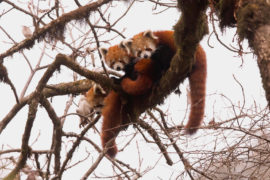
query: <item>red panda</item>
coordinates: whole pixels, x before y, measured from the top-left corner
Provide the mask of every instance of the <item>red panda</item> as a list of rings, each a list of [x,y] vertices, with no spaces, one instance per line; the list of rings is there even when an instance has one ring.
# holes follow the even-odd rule
[[[146,95],[161,75],[158,62],[160,58],[168,58],[168,55],[173,55],[169,49],[165,47],[163,47],[156,51],[157,52],[163,55],[159,56],[154,56],[154,59],[142,59],[137,62],[133,64],[129,65],[132,66],[121,79],[121,85],[123,90],[138,102],[141,97],[140,95]],[[114,157],[117,152],[117,147],[115,142],[115,138],[122,129],[128,126],[129,119],[128,118],[128,111],[126,110],[126,106],[123,102],[119,94],[114,91],[111,91],[104,101],[104,107],[102,111],[103,121],[101,135],[102,147],[108,149],[107,153],[110,157]]]
[[[159,31],[153,32],[149,30],[148,30],[135,35],[130,39],[122,42],[122,46],[124,45],[127,49],[127,51],[130,55],[141,58],[149,58],[159,45],[165,45],[169,47],[173,52],[176,52],[176,47],[174,41],[174,31]]]
[[[189,76],[190,93],[191,101],[191,106],[188,123],[187,123],[185,127],[188,134],[194,134],[197,130],[197,128],[201,125],[204,115],[205,104],[206,88],[207,65],[206,59],[206,55],[202,47],[198,46],[196,51],[195,56],[196,61]]]
[[[167,65],[167,70],[169,66],[170,60],[175,53],[175,49],[171,50],[170,48],[164,46],[159,48],[155,47],[154,57],[138,57],[138,58],[129,52],[129,48],[127,48],[123,41],[119,45],[115,45],[107,49],[105,48],[100,48],[99,50],[102,56],[103,61],[111,68],[115,70],[120,71],[120,70],[125,71],[125,75],[121,79],[121,86],[125,92],[131,95],[139,95],[143,94],[152,87],[152,83],[161,77],[161,73],[164,68],[159,64],[165,62]],[[138,59],[143,62],[136,63]],[[152,58],[155,62],[151,61]],[[153,50],[151,54],[153,54]]]
[[[123,90],[127,93],[131,95],[141,95],[145,94],[152,88],[153,84],[158,82],[158,81],[162,76],[162,74],[164,70],[163,65],[160,63],[165,61],[169,58],[170,59],[173,57],[174,53],[171,49],[166,46],[159,46],[151,56],[149,59],[143,58],[138,61],[134,66],[133,70],[136,75],[137,73],[137,77],[135,79],[134,77],[130,78],[130,75],[127,77],[122,78],[121,82],[121,86]],[[130,72],[132,70],[129,70],[129,74]]]
[[[104,105],[105,105],[102,111],[103,121],[101,131],[101,141],[103,149],[108,148],[107,153],[110,157],[114,158],[118,150],[115,141],[116,136],[117,136],[121,129],[121,125],[123,124],[123,117],[121,117],[121,110],[122,102],[120,97],[119,94],[114,91],[110,91],[110,92],[104,101]]]
[[[129,55],[125,48],[125,47],[122,42],[118,45],[115,45],[108,48],[99,48],[99,50],[102,56],[103,61],[112,69],[119,71],[124,70],[125,65],[129,64],[131,61],[132,60],[132,56]]]
[[[81,115],[80,120],[80,126],[84,126],[87,122],[88,120],[87,116],[93,117],[94,113],[98,113],[97,114],[101,113],[101,111],[104,105],[104,98],[105,98],[107,94],[100,86],[101,85],[93,84],[93,86],[83,95],[81,95],[76,112]]]
[[[197,130],[203,120],[205,104],[206,88],[207,64],[206,59],[206,55],[202,47],[199,45],[195,53],[195,57],[196,61],[189,76],[189,80],[191,96],[191,109],[188,122],[185,127],[187,134],[194,134]],[[174,39],[174,31],[158,31],[154,32],[150,31],[146,31],[138,34],[134,36],[129,40],[123,42],[124,46],[126,47],[128,52],[133,56],[137,56],[143,58],[149,58],[154,51],[161,45],[165,45],[169,47],[175,54],[176,50]],[[170,65],[171,58],[166,59],[168,63],[164,62],[162,57],[163,70],[167,70]]]
[[[104,61],[108,66],[116,70],[124,70],[126,65],[130,63],[135,64],[131,71],[132,77],[129,76],[121,78],[121,86],[126,93],[135,96],[142,95],[148,92],[152,87],[154,82],[161,77],[161,73],[169,68],[171,59],[175,53],[176,49],[173,36],[173,31],[161,31],[152,33],[151,31],[147,31],[134,36],[132,39],[118,45],[113,46],[108,49],[101,48],[100,51]],[[185,127],[188,133],[192,134],[196,132],[196,128],[200,126],[204,114],[205,96],[206,70],[206,56],[204,51],[201,46],[198,46],[195,56],[196,62],[192,71],[189,77],[191,92],[191,110],[189,120]],[[103,117],[102,132],[102,136],[101,136],[103,148],[108,148],[108,154],[112,157],[116,156],[117,150],[115,142],[116,137],[120,131],[122,126],[126,126],[127,111],[120,111],[124,106],[117,92],[111,91],[105,101],[106,102],[102,112]],[[136,56],[143,58],[136,63],[135,58]],[[155,54],[158,48],[161,47],[160,51],[157,56]],[[160,62],[162,63],[160,68]]]

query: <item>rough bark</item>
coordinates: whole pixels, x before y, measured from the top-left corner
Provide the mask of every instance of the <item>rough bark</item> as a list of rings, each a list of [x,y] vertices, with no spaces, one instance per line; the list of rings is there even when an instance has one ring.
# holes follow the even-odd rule
[[[208,6],[208,0],[196,1],[188,1],[178,0],[178,6],[182,13],[177,23],[174,27],[175,32],[174,34],[175,42],[177,46],[177,52],[173,58],[169,69],[161,79],[158,86],[154,87],[152,92],[149,98],[145,103],[146,107],[140,107],[145,108],[152,107],[163,102],[164,99],[173,91],[178,87],[180,83],[186,79],[194,64],[194,55],[197,47],[202,38],[208,33],[207,18],[205,13]]]
[[[270,102],[270,63],[269,65],[270,57],[270,2],[266,0],[251,0],[247,1],[239,0],[231,0],[227,1],[221,0],[215,0],[212,7],[214,7],[217,14],[219,18],[220,23],[220,27],[223,29],[227,27],[231,27],[236,26],[238,35],[241,41],[247,39],[250,47],[254,52],[257,57],[257,62],[259,67],[263,85],[266,94],[266,98],[269,106]]]
[[[269,65],[270,57],[270,18],[269,20],[270,12],[270,4],[263,0],[250,0],[252,1],[239,2],[239,7],[237,11],[237,31],[241,40],[245,38],[249,41],[249,45],[254,51],[257,56],[257,61],[262,79],[263,86],[266,94],[266,98],[269,106],[270,102],[270,63]]]
[[[257,61],[262,79],[263,86],[266,94],[266,98],[268,102],[268,106],[270,103],[270,24],[267,25],[263,26],[262,26],[256,30],[253,43],[254,45],[254,52],[257,56]]]

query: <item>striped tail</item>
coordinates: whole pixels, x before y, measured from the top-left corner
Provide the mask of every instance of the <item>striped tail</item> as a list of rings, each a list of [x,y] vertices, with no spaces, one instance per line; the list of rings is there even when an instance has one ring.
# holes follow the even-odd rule
[[[186,133],[191,135],[195,133],[197,131],[203,120],[204,114],[205,105],[206,89],[207,64],[206,59],[206,55],[204,51],[200,45],[197,49],[195,56],[196,57],[196,61],[191,73],[189,77],[190,88],[191,102],[191,108],[188,122],[186,126],[185,125]]]
[[[107,150],[107,154],[112,158],[114,158],[118,151],[117,146],[115,142],[115,139],[119,133],[121,129],[122,122],[121,113],[121,105],[122,107],[120,95],[113,91],[111,91],[105,99],[104,102],[105,105],[102,111],[103,121],[102,125],[101,134],[102,147]]]

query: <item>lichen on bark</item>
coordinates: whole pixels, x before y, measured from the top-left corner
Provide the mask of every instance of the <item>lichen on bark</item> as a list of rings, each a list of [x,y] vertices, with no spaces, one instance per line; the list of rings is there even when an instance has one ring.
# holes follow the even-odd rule
[[[240,40],[243,40],[244,38],[248,39],[250,47],[254,49],[254,44],[253,39],[254,41],[254,36],[258,28],[267,24],[270,24],[270,6],[266,1],[258,0],[251,0],[249,1],[243,1],[243,2],[240,6],[238,11],[237,12],[237,30]]]

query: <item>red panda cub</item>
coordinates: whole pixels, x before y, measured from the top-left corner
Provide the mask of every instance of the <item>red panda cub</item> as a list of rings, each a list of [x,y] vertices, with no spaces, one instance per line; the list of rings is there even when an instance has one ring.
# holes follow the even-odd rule
[[[148,92],[152,87],[154,81],[158,80],[161,75],[162,71],[166,71],[170,67],[170,62],[176,50],[173,35],[174,31],[163,31],[155,32],[147,31],[134,36],[132,39],[118,45],[113,46],[108,49],[100,48],[103,60],[108,66],[115,70],[125,70],[126,65],[133,64],[126,72],[130,75],[121,78],[121,87],[127,94],[134,95],[131,97],[139,98],[138,95],[142,95]],[[117,149],[115,139],[120,131],[127,126],[127,112],[119,94],[113,91],[112,90],[105,99],[105,105],[102,111],[103,119],[101,138],[103,148],[108,148],[107,154],[113,158],[117,153]],[[204,112],[205,94],[206,72],[206,56],[200,45],[197,49],[195,56],[196,62],[189,78],[191,91],[191,110],[189,120],[186,126],[187,132],[191,134],[195,133],[203,118]],[[136,56],[144,58],[137,62]]]
[[[87,116],[93,117],[94,115],[94,113],[100,114],[102,109],[104,105],[104,98],[106,97],[107,93],[102,89],[100,85],[96,84],[92,84],[94,85],[83,95],[81,95],[76,112],[81,115],[80,120],[80,126],[85,126],[83,125],[87,124],[88,120]]]
[[[189,80],[191,96],[191,109],[188,122],[185,127],[188,134],[194,134],[197,130],[203,120],[205,104],[206,88],[207,65],[206,60],[206,56],[203,48],[199,45],[195,53],[195,57],[196,61],[192,70],[189,76]],[[174,31],[158,31],[154,32],[150,31],[146,31],[138,34],[134,36],[129,40],[122,42],[131,56],[135,56],[143,58],[150,58],[153,52],[155,52],[158,47],[162,45],[168,46],[175,54],[176,50],[174,39]],[[161,70],[165,71],[170,67],[171,58],[165,59],[161,58],[160,64],[163,66]]]
[[[132,37],[131,39],[123,41],[123,45],[127,48],[127,51],[130,55],[141,58],[150,58],[153,52],[157,49],[159,45],[165,45],[169,47],[173,52],[176,52],[176,48],[173,35],[174,35],[174,31],[158,31],[154,32],[149,30],[140,33]]]
[[[158,79],[160,73],[157,66],[160,66],[155,62],[154,62],[149,58],[142,58],[137,62],[138,58],[133,55],[127,51],[129,49],[124,46],[123,41],[119,45],[115,45],[107,49],[105,48],[101,48],[99,49],[102,56],[103,61],[111,68],[118,71],[122,70],[126,73],[120,80],[121,85],[123,90],[128,94],[133,95],[140,95],[144,94],[149,91],[152,86],[154,80]],[[162,50],[160,51],[167,55],[170,54],[169,57],[173,57],[170,55],[173,53],[168,53],[167,48],[161,48]],[[157,57],[154,59],[159,59],[164,58],[163,53],[161,53],[161,57]]]
[[[125,47],[122,42],[118,45],[115,45],[108,48],[99,48],[99,50],[102,56],[102,59],[106,64],[108,66],[112,69],[118,71],[123,71],[125,66],[131,62],[133,58],[128,53],[125,48]]]
[[[125,46],[113,46],[113,49],[109,47],[109,50],[104,49],[100,49],[103,57],[104,62],[106,62],[108,66],[113,67],[118,70],[125,70],[125,74],[120,80],[121,86],[124,91],[129,94],[131,99],[134,98],[138,101],[142,98],[144,98],[139,95],[143,95],[149,92],[152,87],[154,82],[158,80],[159,76],[161,78],[158,60],[162,58],[172,58],[173,52],[172,54],[171,50],[165,47],[160,48],[155,52],[160,54],[156,55],[154,59],[142,59],[135,63],[132,58],[133,57],[127,55],[125,49],[122,48]],[[111,91],[105,99],[104,102],[104,107],[102,111],[103,120],[101,134],[102,147],[108,149],[107,153],[110,157],[114,157],[117,152],[117,148],[115,140],[120,131],[128,126],[128,113],[126,105],[123,103],[120,95],[114,91]],[[117,66],[113,66],[118,63],[114,63],[116,59],[112,54],[117,51],[121,51],[123,58],[130,57],[130,63],[126,64],[127,61],[120,61],[122,57],[117,54],[117,62],[121,62]]]
[[[125,122],[125,118],[127,118],[126,112],[124,110],[123,104],[121,98],[119,94],[112,90],[104,100],[104,107],[102,111],[103,120],[101,130],[101,141],[103,149],[107,149],[107,154],[112,158],[114,158],[118,151],[117,146],[115,142],[115,139],[121,130],[126,127]],[[130,57],[122,43],[118,45],[114,45],[109,48],[100,48],[99,50],[102,56],[102,59],[107,66],[114,70],[123,71],[125,66],[131,62],[131,57]]]
[[[103,107],[102,112],[103,120],[101,130],[101,141],[103,149],[107,149],[107,154],[112,158],[114,158],[118,151],[117,146],[115,140],[120,131],[128,127],[128,113],[125,105],[122,101],[121,97],[119,94],[112,90],[105,99],[104,102],[104,109]]]

